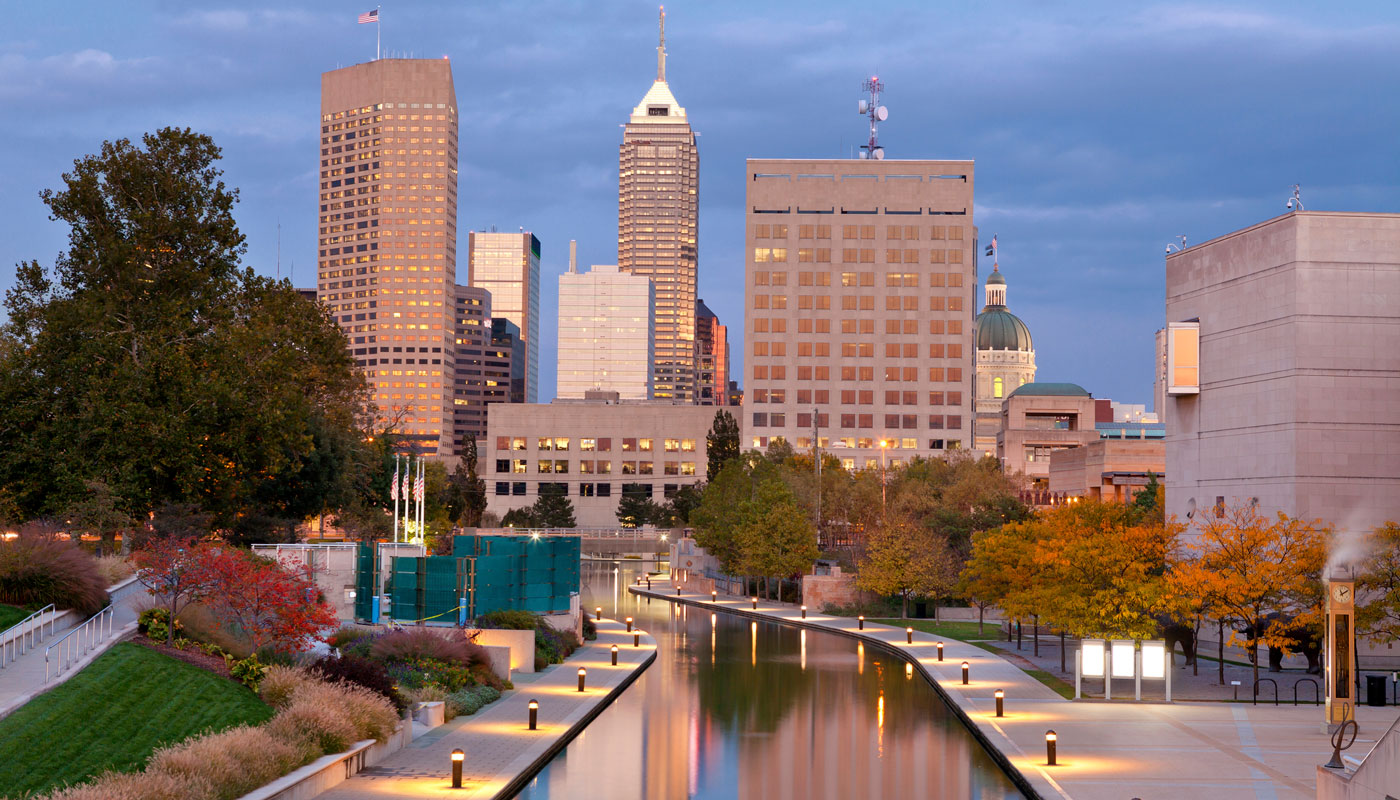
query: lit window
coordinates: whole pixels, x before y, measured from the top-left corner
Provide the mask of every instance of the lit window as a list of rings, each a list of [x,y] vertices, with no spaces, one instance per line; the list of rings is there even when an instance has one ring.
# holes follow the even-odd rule
[[[993,398],[1003,398],[1004,394],[1004,382],[1002,377],[997,377],[993,379]]]

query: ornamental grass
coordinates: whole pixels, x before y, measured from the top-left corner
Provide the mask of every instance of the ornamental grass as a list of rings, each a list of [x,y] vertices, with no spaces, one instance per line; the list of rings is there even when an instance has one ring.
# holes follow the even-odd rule
[[[206,800],[215,796],[213,787],[204,779],[194,779],[163,773],[124,773],[108,772],[87,783],[58,790],[46,796],[50,800]]]
[[[183,779],[193,784],[205,782],[214,787],[213,800],[234,800],[312,761],[322,753],[304,739],[292,740],[275,736],[265,727],[239,726],[222,732],[194,738],[156,751],[148,763],[147,774],[164,774]]]

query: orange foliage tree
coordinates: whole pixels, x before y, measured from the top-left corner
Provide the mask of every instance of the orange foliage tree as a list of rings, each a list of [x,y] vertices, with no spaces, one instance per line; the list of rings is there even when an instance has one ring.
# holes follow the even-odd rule
[[[1236,505],[1199,516],[1171,572],[1171,582],[1177,592],[1201,598],[1219,617],[1240,621],[1248,633],[1232,632],[1228,644],[1242,646],[1253,655],[1259,646],[1276,647],[1287,653],[1294,640],[1284,629],[1291,626],[1314,624],[1321,620],[1320,577],[1331,528],[1318,522],[1311,523],[1279,513],[1272,522],[1249,505]],[[1258,657],[1252,658],[1254,680],[1258,680]]]

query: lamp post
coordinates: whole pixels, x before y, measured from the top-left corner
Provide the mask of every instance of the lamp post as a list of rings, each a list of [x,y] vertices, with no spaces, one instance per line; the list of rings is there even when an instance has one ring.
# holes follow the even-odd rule
[[[1004,690],[998,688],[994,693],[996,709],[995,717],[1003,717]]]
[[[633,631],[634,641],[634,647],[639,647],[641,634],[640,630]]]
[[[906,627],[906,644],[912,644],[912,637],[914,630],[912,627]]]
[[[712,590],[711,595],[712,603],[717,602],[717,590]]]
[[[858,618],[858,629],[863,630],[864,628],[865,617],[861,614]]]
[[[806,605],[801,605],[801,616],[804,620],[807,615],[807,609]]]
[[[757,602],[758,598],[756,597],[752,597],[751,600],[753,609],[756,610],[757,606]]]
[[[603,610],[602,607],[595,607],[595,621],[601,621],[601,615]]]
[[[626,627],[628,632],[631,632],[633,629],[633,617],[629,617],[631,616],[625,618]]]
[[[1047,758],[1047,766],[1053,766],[1057,765],[1057,733],[1053,730],[1047,730],[1045,735]]]
[[[462,788],[462,778],[464,755],[464,751],[460,748],[452,750],[451,754],[452,788],[457,789]]]
[[[937,659],[940,663],[943,661],[944,647],[944,643],[940,641],[936,643],[937,655]]]
[[[586,668],[580,667],[577,672],[578,680],[578,687],[577,691],[581,693],[585,691]]]
[[[961,663],[962,679],[962,685],[969,685],[969,672],[970,666],[968,661],[964,661]]]
[[[611,666],[617,666],[618,662],[618,645],[612,645],[610,649],[611,659]]]
[[[529,730],[537,730],[537,719],[539,703],[534,699],[530,699],[528,706],[528,722]]]

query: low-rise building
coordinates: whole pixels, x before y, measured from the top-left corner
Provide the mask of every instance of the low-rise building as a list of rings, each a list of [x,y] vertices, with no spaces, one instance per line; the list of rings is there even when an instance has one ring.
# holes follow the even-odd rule
[[[532,505],[543,490],[564,493],[571,501],[578,527],[616,527],[616,508],[625,492],[662,502],[682,486],[704,481],[707,463],[706,437],[717,411],[711,407],[650,402],[619,401],[615,393],[591,393],[587,399],[574,401],[560,400],[547,404],[498,404],[491,408],[484,464],[488,498],[487,511],[501,517],[511,510]]]
[[[1074,497],[1084,497],[1107,501],[1129,502],[1155,476],[1161,482],[1165,469],[1165,443],[1160,439],[1103,439],[1081,446],[1058,450],[1052,453],[1049,465],[1048,486],[1051,496],[1058,500]]]
[[[996,438],[997,456],[1006,475],[1023,474],[1030,479],[1030,488],[1038,490],[1048,489],[1051,455],[1057,451],[1086,446],[1101,439],[1095,425],[1095,401],[1091,394],[1076,384],[1032,382],[1021,386],[1010,393],[1003,404],[1001,426]]]

